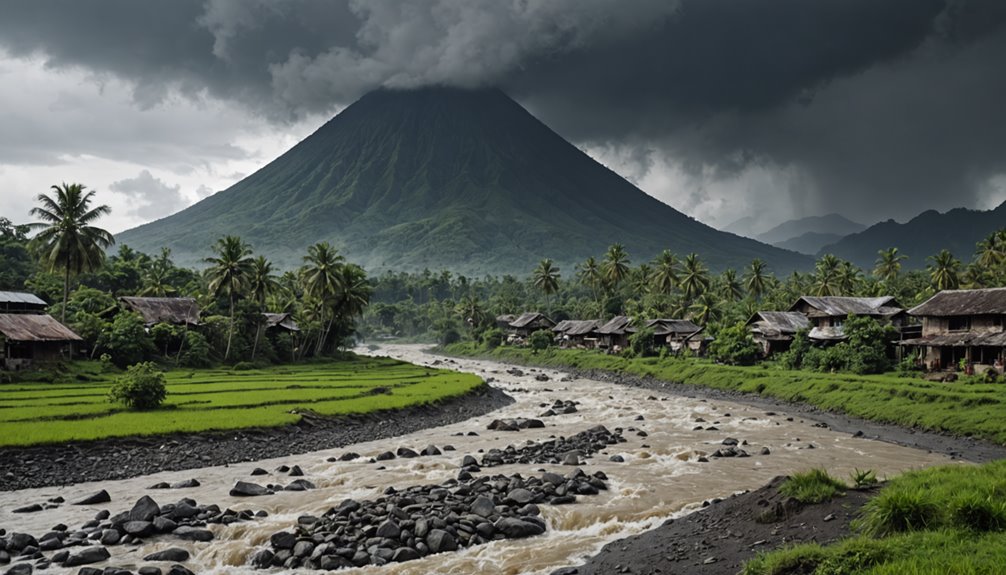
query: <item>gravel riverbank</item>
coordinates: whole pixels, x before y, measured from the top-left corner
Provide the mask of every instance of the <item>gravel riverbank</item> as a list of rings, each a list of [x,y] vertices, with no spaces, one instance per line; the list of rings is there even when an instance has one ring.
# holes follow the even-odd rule
[[[251,461],[304,453],[403,435],[424,429],[447,425],[488,413],[512,403],[513,399],[495,387],[486,384],[467,394],[434,404],[348,417],[305,417],[298,424],[289,426],[163,436],[123,438],[55,445],[0,449],[0,491],[5,491],[127,478],[159,472],[181,470]]]

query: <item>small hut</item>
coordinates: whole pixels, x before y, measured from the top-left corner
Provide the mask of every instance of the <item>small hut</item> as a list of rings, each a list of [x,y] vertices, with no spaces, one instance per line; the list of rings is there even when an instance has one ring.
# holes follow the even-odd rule
[[[557,323],[540,312],[525,312],[515,319],[509,325],[513,334],[520,338],[525,338],[529,337],[531,333],[541,330],[551,330]]]
[[[35,295],[30,293],[22,292],[0,291],[0,313],[33,313],[35,314],[44,313],[47,303]]]
[[[0,317],[0,363],[5,369],[14,370],[26,368],[34,362],[47,362],[73,358],[75,344],[82,342],[82,338],[52,317],[45,314],[19,313],[2,313]]]
[[[628,344],[628,338],[631,332],[632,317],[624,316],[616,316],[597,329],[597,333],[599,340],[599,347],[606,349],[613,350],[616,348],[624,349]]]
[[[563,320],[556,325],[553,329],[561,347],[574,347],[593,348],[597,346],[598,340],[596,331],[600,325],[599,320]]]
[[[797,312],[767,311],[758,311],[747,321],[746,326],[755,341],[760,345],[765,356],[788,350],[797,332],[811,329],[811,322],[803,313]]]
[[[668,347],[671,351],[678,352],[686,348],[697,354],[705,353],[705,347],[712,338],[700,337],[703,328],[689,320],[679,319],[655,319],[648,322],[645,327],[654,330],[654,342],[657,347]]]
[[[158,323],[188,326],[196,326],[200,324],[199,318],[200,310],[195,298],[181,297],[177,298],[159,297],[123,297],[118,298],[124,307],[141,315],[145,325],[149,327]]]
[[[299,327],[292,317],[291,313],[263,313],[265,329],[268,330],[274,329],[293,333],[300,331]]]
[[[821,343],[844,341],[845,337],[843,323],[850,315],[871,317],[878,321],[900,327],[907,316],[906,312],[893,296],[874,297],[802,296],[791,307],[789,311],[802,313],[807,317],[812,327],[808,335],[811,340]]]
[[[899,342],[901,346],[919,351],[921,358],[929,369],[942,369],[956,366],[962,361],[979,372],[992,368],[1002,373],[1006,359],[1006,287],[968,290],[944,290],[908,312],[922,321],[921,336]]]

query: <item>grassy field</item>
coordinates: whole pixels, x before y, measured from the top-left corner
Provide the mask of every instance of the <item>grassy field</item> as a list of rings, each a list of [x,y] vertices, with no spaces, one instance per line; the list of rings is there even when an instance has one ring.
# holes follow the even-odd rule
[[[54,382],[32,381],[0,385],[0,446],[19,446],[137,435],[148,435],[284,425],[298,421],[300,412],[308,411],[323,415],[359,414],[426,403],[466,393],[483,383],[477,376],[423,367],[389,359],[351,356],[346,360],[235,371],[229,369],[173,370],[166,372],[167,398],[161,409],[148,412],[132,412],[108,401],[108,392],[117,374],[104,373],[98,362],[77,362],[72,365],[73,372],[56,378]]]
[[[854,525],[857,535],[830,546],[811,544],[801,545],[765,554],[749,562],[744,571],[744,575],[833,575],[851,573],[877,575],[902,575],[985,574],[1006,572],[1006,532],[1006,460],[975,467],[950,466],[910,472],[895,479],[867,504],[860,519]]]
[[[652,377],[664,380],[725,390],[746,392],[787,401],[807,403],[821,408],[867,419],[985,439],[1000,444],[1006,444],[1006,387],[1002,384],[942,383],[889,375],[864,376],[784,370],[768,364],[748,367],[723,366],[699,359],[653,358],[627,359],[591,351],[551,349],[535,354],[527,348],[500,347],[490,352],[469,343],[450,345],[446,351],[459,355],[490,356],[499,360],[561,368],[598,369]]]

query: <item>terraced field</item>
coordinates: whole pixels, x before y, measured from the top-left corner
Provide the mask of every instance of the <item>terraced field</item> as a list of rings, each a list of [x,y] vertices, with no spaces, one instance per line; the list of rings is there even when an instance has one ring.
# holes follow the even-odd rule
[[[75,363],[73,376],[60,377],[55,384],[41,381],[0,385],[0,446],[18,446],[115,437],[274,426],[295,423],[305,411],[323,415],[360,414],[427,403],[463,394],[481,385],[481,380],[473,375],[428,368],[389,359],[356,357],[348,360],[238,371],[227,369],[192,370],[184,369],[167,371],[167,400],[160,410],[148,412],[132,412],[108,401],[108,392],[117,374],[102,373],[98,363]]]

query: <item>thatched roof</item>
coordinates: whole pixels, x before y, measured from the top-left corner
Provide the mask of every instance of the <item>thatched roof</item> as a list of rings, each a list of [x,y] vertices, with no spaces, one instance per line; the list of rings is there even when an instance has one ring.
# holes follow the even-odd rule
[[[813,310],[809,312],[809,317],[844,317],[850,315],[891,317],[904,311],[902,307],[893,296],[888,296],[868,298],[863,297],[825,296],[802,296],[791,307],[789,311],[799,311],[803,302]]]
[[[0,331],[8,340],[18,342],[40,342],[83,341],[80,337],[71,330],[50,316],[42,314],[0,314]]]
[[[1006,288],[990,288],[986,289],[960,290],[945,290],[938,293],[925,302],[908,311],[915,316],[936,316],[1002,315],[1006,313]]]
[[[579,336],[586,335],[598,329],[599,325],[599,320],[563,320],[556,325],[553,329],[554,332],[564,334],[570,336]]]
[[[120,297],[119,300],[129,308],[142,316],[145,324],[149,326],[158,323],[166,323],[178,325],[198,325],[200,310],[194,298],[132,297]]]
[[[653,329],[656,336],[677,335],[686,335],[695,334],[702,330],[700,326],[688,320],[680,319],[655,319],[647,322],[646,327]]]
[[[770,339],[775,338],[789,339],[799,331],[811,328],[809,320],[805,315],[799,312],[765,311],[755,313],[746,324],[752,331]]]
[[[497,323],[508,325],[515,320],[517,316],[513,314],[504,314],[496,317]]]
[[[935,335],[918,338],[908,339],[898,342],[899,345],[910,346],[966,347],[1006,347],[1006,332],[988,333],[967,332]]]
[[[556,325],[551,319],[538,312],[525,312],[515,319],[509,325],[514,328],[521,328],[529,326],[536,323],[545,324],[552,326]]]
[[[267,329],[277,327],[291,331],[300,331],[299,327],[292,317],[291,313],[264,313],[262,314],[265,319],[265,324]]]
[[[623,335],[627,333],[627,329],[632,322],[632,318],[625,316],[616,316],[597,329],[598,333],[605,335]]]

